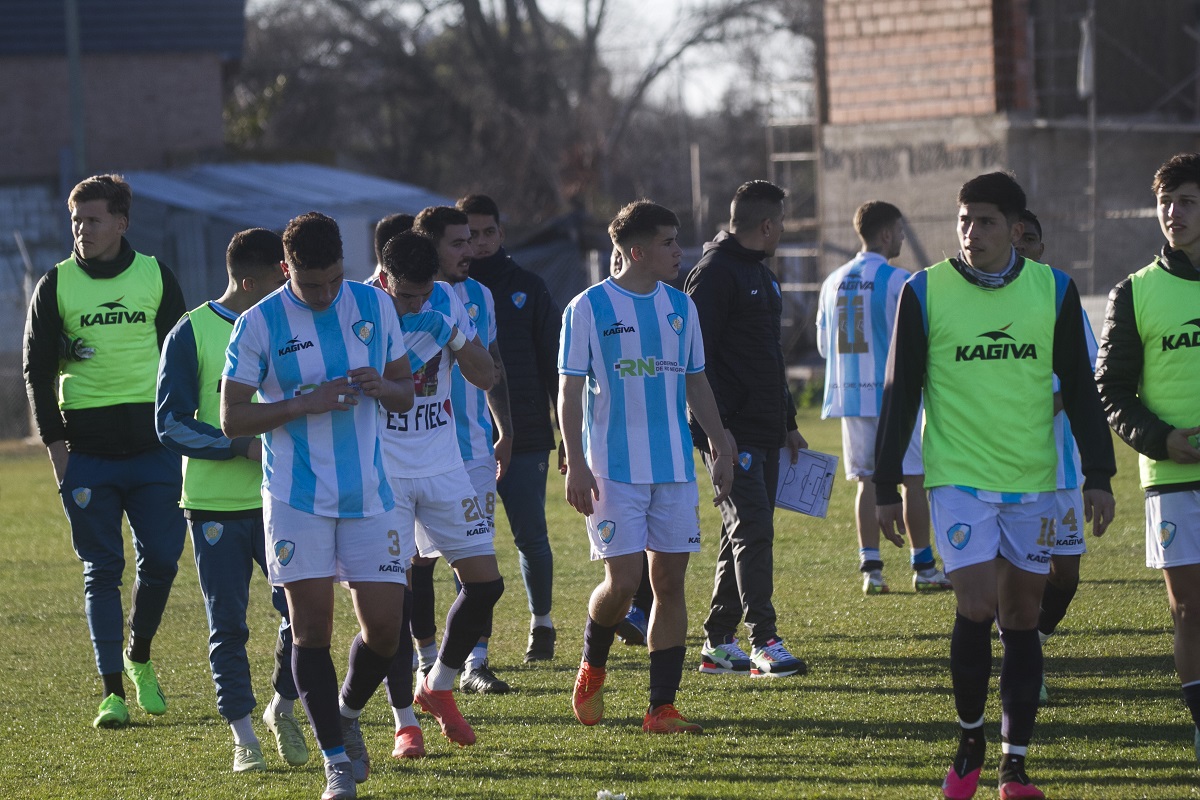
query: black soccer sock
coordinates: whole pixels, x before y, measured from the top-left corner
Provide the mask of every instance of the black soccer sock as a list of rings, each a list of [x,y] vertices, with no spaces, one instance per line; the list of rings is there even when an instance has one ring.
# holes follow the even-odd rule
[[[279,695],[285,699],[294,700],[298,699],[294,678],[292,674],[292,657],[293,637],[291,628],[289,624],[280,629],[276,638],[274,657],[274,668],[272,674],[272,686]]]
[[[986,742],[983,725],[973,728],[966,728],[960,727],[960,738],[953,764],[953,769],[958,777],[962,778],[971,772],[982,767],[985,758]]]
[[[1184,700],[1191,714],[1194,723],[1199,730],[1200,728],[1200,681],[1195,681],[1183,686],[1182,691]]]
[[[1039,693],[1042,680],[1043,660],[1040,640],[1035,629],[1021,630],[1001,629],[1000,639],[1004,649],[1000,673],[1000,692],[1002,711],[1002,736],[1004,742],[1020,747],[1027,747],[1030,741],[1039,704]]]
[[[1078,580],[1074,581],[1069,587],[1060,586],[1048,580],[1045,584],[1037,629],[1043,634],[1047,636],[1052,634],[1065,615],[1078,587]]]
[[[649,704],[651,710],[663,705],[674,703],[681,679],[686,650],[686,646],[679,646],[650,652],[650,681]]]
[[[420,641],[436,636],[434,585],[433,575],[436,561],[428,564],[413,564],[411,568],[410,583],[413,596],[411,606],[411,626],[412,636]]]
[[[124,700],[126,696],[123,681],[123,672],[104,674],[101,676],[103,686],[104,698],[113,693]]]
[[[650,580],[650,571],[648,561],[648,555],[643,551],[643,570],[641,580],[633,598],[632,605],[637,608],[643,611],[647,618],[650,616],[653,604],[653,592]]]
[[[600,668],[606,668],[608,655],[615,638],[619,625],[607,626],[600,625],[589,616],[585,625],[584,637],[583,660],[593,667]]]
[[[329,647],[303,647],[295,644],[292,649],[292,668],[300,699],[310,722],[319,748],[325,751],[344,746],[340,718],[337,678]]]
[[[460,669],[468,656],[490,624],[493,608],[503,594],[504,582],[501,577],[493,581],[464,583],[447,616],[444,635],[438,659],[451,669]]]
[[[394,708],[406,708],[413,704],[413,678],[412,657],[414,651],[411,632],[411,616],[412,592],[406,587],[400,641],[388,670],[386,681],[386,690],[390,705]]]
[[[393,654],[385,656],[371,649],[364,641],[361,632],[355,636],[349,651],[349,664],[341,691],[341,700],[349,708],[357,711],[362,709],[388,673],[389,668],[394,661]],[[409,663],[411,668],[411,653]]]
[[[141,663],[145,663],[150,660],[151,642],[153,638],[139,636],[135,634],[131,634],[128,648],[126,654],[131,661]]]
[[[999,769],[999,783],[1002,787],[1005,783],[1017,783],[1023,785],[1028,785],[1032,783],[1025,772],[1025,756],[1006,752],[1002,757]]]
[[[951,671],[956,710],[960,720],[969,724],[983,718],[992,666],[991,635],[992,621],[974,622],[957,613],[951,639],[950,653]]]

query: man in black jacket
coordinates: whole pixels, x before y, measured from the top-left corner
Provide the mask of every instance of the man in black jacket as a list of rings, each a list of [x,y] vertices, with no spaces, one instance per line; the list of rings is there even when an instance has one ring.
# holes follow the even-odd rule
[[[491,197],[477,193],[460,199],[456,207],[467,215],[475,255],[468,274],[488,288],[494,295],[498,342],[506,367],[514,438],[508,470],[496,485],[518,549],[531,617],[531,626],[525,662],[553,659],[556,634],[551,618],[553,565],[545,514],[545,496],[549,455],[556,445],[549,409],[558,402],[557,354],[561,315],[541,277],[517,265],[503,250],[504,231],[500,224],[498,206]]]
[[[181,459],[158,442],[155,426],[155,391],[158,360],[163,341],[187,308],[175,276],[154,258],[134,251],[126,240],[132,192],[119,175],[99,175],[80,182],[68,197],[74,244],[72,255],[51,269],[37,284],[25,327],[23,369],[38,435],[46,446],[71,530],[72,546],[84,566],[85,610],[104,691],[94,726],[112,729],[130,724],[122,676],[127,675],[135,685],[139,706],[149,714],[164,714],[167,706],[150,659],[150,645],[162,618],[184,544],[186,526],[179,504],[182,486]],[[129,519],[137,565],[129,618],[129,647],[122,653],[123,632],[121,585],[125,564],[121,517]]]
[[[732,200],[729,229],[704,246],[704,255],[686,278],[685,289],[696,305],[703,336],[709,380],[736,460],[732,493],[720,507],[723,523],[710,612],[704,625],[707,636],[699,671],[711,674],[729,672],[776,677],[806,673],[806,663],[788,652],[777,632],[773,601],[773,517],[781,446],[789,447],[792,463],[807,444],[796,428],[795,408],[787,388],[780,337],[782,305],[780,285],[763,261],[775,253],[783,230],[785,191],[769,182],[758,180],[741,185]],[[749,656],[738,646],[734,635],[744,615],[752,647]]]

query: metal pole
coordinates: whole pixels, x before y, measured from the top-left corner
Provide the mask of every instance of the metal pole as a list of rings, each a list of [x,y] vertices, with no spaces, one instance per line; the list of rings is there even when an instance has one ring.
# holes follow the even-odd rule
[[[1097,109],[1095,74],[1095,53],[1093,52],[1092,68],[1093,72],[1093,81],[1088,100],[1089,160],[1089,215],[1088,258],[1089,267],[1088,286],[1088,295],[1094,295],[1097,269],[1096,259],[1097,251],[1098,191],[1097,123],[1096,115]],[[1089,0],[1087,13],[1092,34],[1092,48],[1096,47],[1096,9],[1095,0]]]
[[[701,186],[700,161],[700,147],[698,143],[691,143],[690,150],[692,205],[695,243],[699,244],[706,241],[706,234],[703,227],[703,204]]]
[[[69,104],[72,150],[72,167],[76,173],[65,182],[70,185],[86,176],[84,95],[82,81],[81,52],[81,36],[78,9],[78,0],[64,0],[64,7],[66,26],[66,45],[69,88]]]

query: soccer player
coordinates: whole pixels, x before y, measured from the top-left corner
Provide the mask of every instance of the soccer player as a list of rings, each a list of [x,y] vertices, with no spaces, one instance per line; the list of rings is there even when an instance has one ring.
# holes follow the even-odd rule
[[[432,239],[439,253],[437,280],[448,283],[466,309],[495,365],[495,378],[491,389],[486,392],[465,380],[457,366],[452,372],[451,398],[461,455],[489,525],[493,525],[497,482],[507,472],[513,440],[506,373],[498,345],[494,301],[491,292],[479,282],[469,277],[473,249],[467,214],[452,207],[429,207],[418,213],[413,230]],[[432,560],[418,557],[413,564],[414,602],[413,631],[418,640],[423,672],[434,652]],[[496,676],[489,666],[487,652],[491,629],[490,620],[479,641],[467,657],[460,680],[460,689],[465,692],[485,694],[503,694],[511,690],[509,684]],[[493,420],[497,437],[493,443]]]
[[[283,235],[285,285],[239,317],[227,352],[221,394],[221,425],[228,438],[264,434],[263,495],[269,578],[286,591],[294,635],[292,662],[295,683],[324,759],[327,784],[322,800],[356,797],[356,784],[369,776],[369,759],[357,720],[363,706],[386,675],[400,639],[406,565],[413,554],[405,548],[384,467],[382,410],[400,413],[413,407],[413,385],[402,332],[390,299],[376,288],[344,280],[341,236],[334,219],[313,211],[290,221]],[[339,696],[336,671],[330,654],[336,580],[348,586],[361,629],[350,648],[349,667]]]
[[[1157,201],[1157,216],[1167,244],[1149,265],[1123,280],[1110,292],[1099,352],[1096,377],[1111,426],[1122,439],[1140,453],[1140,479],[1145,492],[1146,546],[1147,566],[1163,572],[1174,625],[1174,659],[1184,698],[1195,726],[1194,740],[1195,756],[1200,762],[1200,614],[1200,471],[1200,417],[1195,406],[1200,386],[1200,348],[1195,347],[1196,310],[1200,292],[1200,153],[1180,153],[1167,160],[1156,172],[1151,186]]]
[[[553,556],[549,541],[545,513],[546,482],[550,454],[556,447],[550,409],[557,404],[558,381],[556,363],[561,314],[542,278],[516,264],[503,248],[504,234],[498,207],[491,197],[477,193],[460,199],[455,206],[467,215],[473,253],[469,274],[492,292],[495,302],[497,334],[507,377],[513,429],[512,453],[505,476],[496,483],[516,544],[531,617],[525,663],[553,659],[556,635],[551,617],[553,574]]]
[[[452,692],[455,676],[491,621],[494,608],[505,588],[495,559],[494,532],[465,468],[457,444],[456,425],[450,402],[452,367],[456,367],[467,382],[486,391],[496,378],[493,359],[480,340],[467,311],[448,284],[433,280],[440,262],[437,249],[428,238],[410,230],[393,238],[385,247],[379,283],[393,300],[409,345],[416,390],[415,406],[408,412],[388,415],[385,447],[391,484],[402,516],[402,534],[415,538],[415,550],[423,557],[445,556],[460,583],[460,591],[448,614],[440,653],[418,689],[415,700],[437,719],[445,737],[463,746],[473,744],[476,736],[457,708]],[[394,660],[386,684],[396,720],[395,757],[416,759],[425,755],[423,736],[411,709],[413,676],[411,652],[402,645]],[[432,352],[417,349],[432,336],[435,343]]]
[[[1099,537],[1112,519],[1114,504],[1109,485],[1116,466],[1088,359],[1077,290],[1066,274],[1016,256],[1012,245],[1019,237],[1026,194],[1010,175],[996,171],[965,182],[958,195],[959,254],[912,276],[902,291],[887,369],[877,442],[875,482],[878,519],[884,536],[898,545],[905,526],[898,488],[918,411],[924,398],[923,456],[933,526],[958,604],[950,645],[951,676],[960,729],[958,749],[941,790],[951,800],[974,796],[985,758],[984,715],[992,663],[991,628],[997,623],[1003,648],[1000,676],[1002,753],[998,788],[1001,799],[1045,797],[1026,775],[1025,760],[1035,724],[1043,657],[1036,626],[1054,539],[1056,450],[1053,437],[1052,374],[1061,379],[1063,406],[1080,441],[1085,482],[1084,512]]]
[[[1068,421],[1062,411],[1057,375],[1054,380],[1055,398],[1054,434],[1058,449],[1055,532],[1055,543],[1052,549],[1050,568],[1042,598],[1038,624],[1039,638],[1043,646],[1064,617],[1078,587],[1081,555],[1086,552],[1083,519],[1083,499],[1080,481],[1081,465],[1079,451]],[[1027,208],[1019,214],[1024,230],[1014,246],[1018,255],[1029,260],[1040,262],[1045,250],[1040,220]],[[1081,310],[1090,364],[1095,365],[1097,346],[1087,314]],[[1038,701],[1045,703],[1049,698],[1043,677]]]
[[[846,478],[858,482],[855,511],[864,595],[888,593],[879,546],[879,528],[875,518],[873,476],[878,413],[883,391],[883,375],[901,289],[910,273],[888,263],[899,255],[905,238],[903,216],[897,207],[884,201],[870,201],[857,208],[853,223],[863,247],[856,257],[830,274],[821,287],[816,323],[818,351],[827,360],[822,418],[840,417]],[[903,485],[906,527],[910,542],[914,589],[919,592],[951,589],[949,581],[936,566],[930,544],[928,503],[924,488],[924,472],[921,462],[920,416],[905,456]]]
[[[625,266],[618,277],[606,279],[573,299],[564,313],[559,360],[559,416],[566,448],[566,501],[585,516],[593,560],[604,559],[605,579],[591,594],[585,631],[583,654],[571,701],[576,718],[585,725],[596,725],[603,717],[603,692],[608,654],[642,575],[643,553],[647,552],[655,598],[649,625],[650,693],[642,730],[652,733],[699,733],[702,727],[685,719],[674,706],[685,657],[686,614],[684,584],[689,554],[700,549],[698,497],[686,412],[689,407],[708,435],[716,504],[725,500],[732,484],[733,459],[704,370],[704,350],[694,305],[687,296],[661,282],[677,278],[682,252],[677,241],[678,219],[672,211],[646,200],[625,205],[608,227],[615,246],[621,249]]]
[[[187,308],[174,275],[154,258],[134,251],[125,238],[133,193],[119,175],[98,175],[76,184],[68,198],[74,246],[71,257],[57,264],[38,282],[30,305],[24,335],[23,369],[36,429],[47,449],[70,528],[73,549],[84,566],[85,611],[103,690],[95,727],[123,727],[130,720],[122,676],[127,675],[135,686],[139,706],[151,715],[165,714],[167,704],[150,658],[152,641],[161,621],[183,548],[186,528],[179,502],[182,481],[180,458],[159,443],[154,426],[155,374],[163,340]],[[128,647],[122,654],[123,618],[120,586],[125,566],[121,516],[129,520],[136,559],[136,577],[131,600]]]
[[[190,532],[209,625],[209,661],[216,690],[218,711],[232,729],[234,741],[233,772],[264,771],[267,766],[249,714],[256,706],[246,648],[249,632],[246,620],[250,581],[256,566],[266,573],[265,537],[262,512],[262,447],[258,437],[225,438],[219,427],[219,390],[226,351],[237,316],[282,285],[283,245],[279,235],[263,228],[236,233],[227,249],[228,285],[223,295],[185,314],[165,340],[159,365],[156,406],[157,433],[163,444],[183,457],[183,492],[181,502]],[[293,710],[297,695],[291,667],[292,637],[284,589],[274,586],[271,601],[282,617],[275,648],[274,695],[262,718],[275,737],[278,751],[286,763],[296,766],[306,763],[310,754]]]
[[[695,304],[709,366],[706,372],[738,464],[730,497],[721,506],[722,527],[710,609],[704,627],[706,634],[699,671],[709,674],[732,672],[761,677],[783,677],[807,672],[806,662],[789,652],[777,631],[777,617],[773,602],[773,519],[781,447],[787,446],[793,464],[807,443],[796,428],[795,409],[786,381],[780,335],[782,304],[780,285],[764,261],[775,253],[783,231],[785,191],[779,187],[761,179],[741,185],[732,199],[729,229],[704,246],[704,255],[686,278],[685,289]],[[734,636],[743,620],[749,632],[752,653],[747,655]],[[693,434],[703,452],[704,440],[694,425]]]
[[[412,228],[415,216],[405,213],[395,213],[382,218],[377,222],[374,232],[373,245],[376,258],[376,266],[371,276],[366,282],[373,285],[378,286],[378,276],[381,271],[383,248],[393,237]]]

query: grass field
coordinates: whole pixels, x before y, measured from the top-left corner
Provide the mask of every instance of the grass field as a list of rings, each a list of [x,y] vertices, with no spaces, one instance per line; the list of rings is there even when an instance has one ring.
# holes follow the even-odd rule
[[[479,744],[463,750],[447,743],[423,714],[429,757],[400,765],[389,758],[393,723],[383,696],[374,697],[362,718],[374,768],[359,797],[514,798],[594,798],[601,788],[640,798],[934,798],[957,737],[947,665],[952,596],[917,596],[910,590],[906,550],[884,553],[894,594],[867,599],[860,593],[850,485],[838,476],[828,520],[777,514],[775,599],[782,634],[811,667],[806,677],[769,680],[695,673],[715,554],[716,514],[704,508],[704,543],[689,572],[689,657],[678,702],[683,712],[706,727],[703,737],[648,737],[639,730],[647,688],[646,650],[616,644],[611,661],[606,719],[596,728],[583,728],[570,715],[569,695],[581,647],[586,598],[602,573],[588,559],[581,518],[563,502],[559,475],[551,476],[548,507],[556,564],[554,617],[559,629],[558,658],[549,665],[522,665],[528,620],[514,546],[501,513],[497,540],[508,589],[497,610],[491,666],[517,690],[503,697],[460,697],[460,707],[479,733]],[[5,645],[0,651],[4,757],[0,762],[0,791],[8,798],[317,798],[324,783],[319,757],[298,770],[284,767],[259,723],[270,770],[255,775],[232,775],[230,731],[217,714],[206,655],[207,628],[189,544],[153,655],[171,705],[165,717],[151,719],[137,709],[129,729],[97,732],[90,724],[100,697],[82,606],[81,576],[43,449],[0,445],[0,617]],[[1192,731],[1172,666],[1170,620],[1160,574],[1144,568],[1142,504],[1133,453],[1118,443],[1117,520],[1082,563],[1083,582],[1068,616],[1045,650],[1052,703],[1040,713],[1029,771],[1051,798],[1200,798],[1200,773],[1192,753]],[[274,622],[265,581],[258,583],[251,603],[251,655],[260,703],[268,698]],[[839,427],[805,411],[800,425],[814,449],[840,453]],[[998,702],[994,691],[988,709],[989,760],[979,797],[995,797],[994,766],[999,757]],[[347,597],[340,591],[334,656],[341,672],[354,622]],[[453,593],[448,570],[438,567],[440,616]]]

